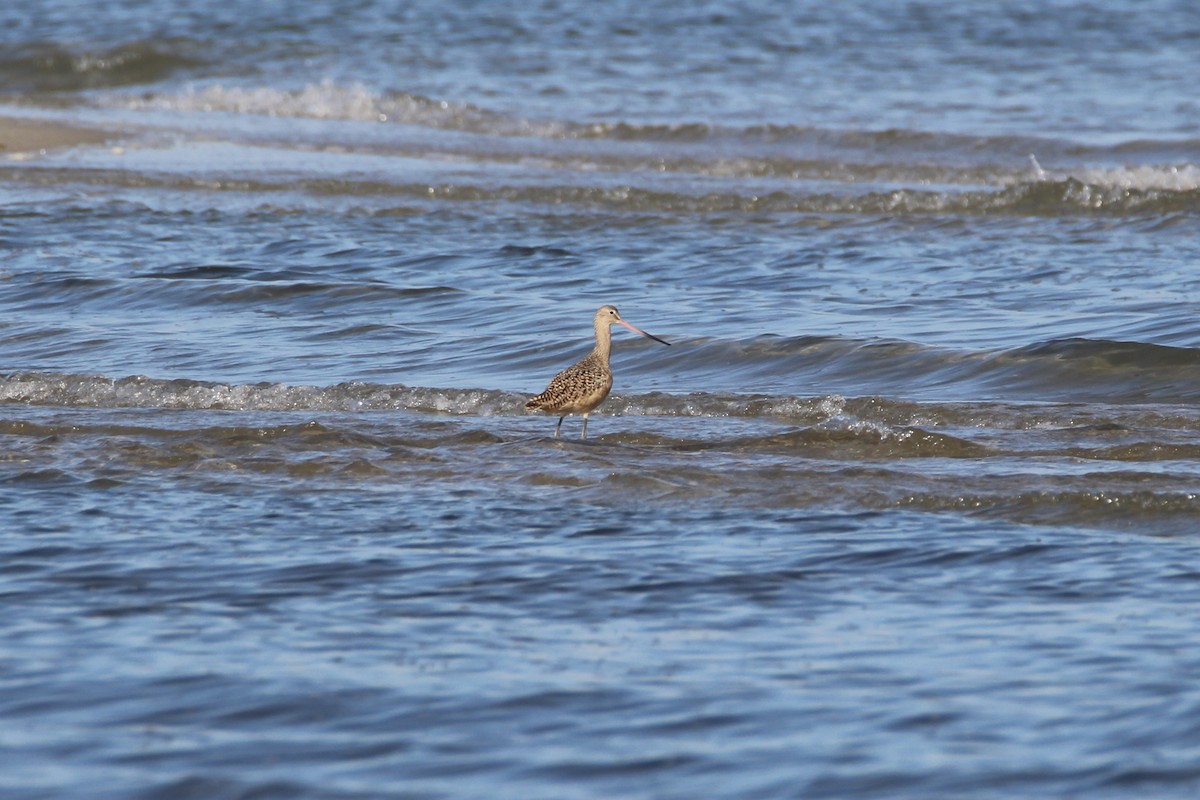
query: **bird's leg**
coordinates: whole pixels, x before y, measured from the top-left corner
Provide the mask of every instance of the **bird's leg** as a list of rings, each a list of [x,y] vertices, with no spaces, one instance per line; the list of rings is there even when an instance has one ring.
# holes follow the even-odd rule
[[[560,434],[560,429],[562,423],[565,418],[565,415],[559,418],[554,434],[554,438],[558,438]]]
[[[588,418],[588,414],[586,413],[582,414],[583,420],[583,424],[580,439],[586,439],[586,434]]]

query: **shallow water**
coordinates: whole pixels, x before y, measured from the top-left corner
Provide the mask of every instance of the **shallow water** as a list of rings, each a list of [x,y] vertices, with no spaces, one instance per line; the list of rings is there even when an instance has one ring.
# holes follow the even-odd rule
[[[414,3],[115,4],[100,18],[73,2],[15,2],[0,13],[0,114],[108,129],[105,145],[0,156],[0,589],[8,613],[0,624],[0,788],[17,797],[763,797],[1194,797],[1197,791],[1197,520],[1200,513],[1200,237],[1200,107],[1194,99],[1200,20],[1188,3],[1144,3],[1135,15],[1073,2],[769,7]],[[590,347],[590,315],[605,302],[673,347],[615,331],[615,389],[578,441],[579,422],[525,414],[522,403]]]

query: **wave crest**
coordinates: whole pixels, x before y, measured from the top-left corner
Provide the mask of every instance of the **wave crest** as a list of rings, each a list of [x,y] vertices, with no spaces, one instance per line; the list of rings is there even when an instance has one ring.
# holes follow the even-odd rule
[[[398,123],[477,133],[552,136],[564,132],[561,123],[541,123],[515,118],[469,104],[439,100],[407,92],[376,92],[361,84],[342,85],[327,80],[295,90],[260,87],[227,86],[216,84],[201,87],[191,86],[179,93],[152,93],[140,96],[110,95],[98,101],[103,105],[139,110],[236,113],[279,117]]]
[[[179,71],[196,67],[203,63],[193,52],[197,47],[187,39],[136,41],[105,49],[69,49],[57,44],[36,44],[14,49],[0,56],[0,83],[7,92],[66,92],[129,86],[160,81]]]
[[[76,407],[264,411],[341,411],[346,412],[402,409],[457,414],[491,414],[516,413],[525,399],[524,395],[489,390],[449,389],[397,386],[351,382],[326,387],[270,383],[234,384],[176,379],[157,379],[141,376],[119,378],[91,375],[20,373],[0,378],[0,402]]]

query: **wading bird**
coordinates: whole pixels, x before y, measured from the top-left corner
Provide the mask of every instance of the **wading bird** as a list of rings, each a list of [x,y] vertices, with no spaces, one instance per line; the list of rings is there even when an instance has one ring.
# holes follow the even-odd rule
[[[572,366],[558,373],[550,382],[545,391],[526,402],[525,409],[560,415],[554,436],[558,438],[563,419],[570,414],[582,414],[583,424],[580,439],[586,439],[588,415],[606,398],[614,382],[609,362],[611,347],[611,326],[616,324],[665,345],[671,344],[644,331],[623,320],[614,305],[604,305],[598,309],[594,317],[595,347],[588,355]]]

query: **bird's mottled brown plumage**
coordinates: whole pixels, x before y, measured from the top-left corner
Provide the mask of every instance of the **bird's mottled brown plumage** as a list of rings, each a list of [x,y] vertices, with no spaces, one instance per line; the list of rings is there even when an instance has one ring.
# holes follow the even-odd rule
[[[526,409],[564,414],[580,414],[591,411],[605,399],[611,389],[613,382],[611,370],[606,360],[602,359],[594,349],[589,355],[556,375],[544,392],[529,400],[525,405]]]
[[[604,305],[596,313],[594,319],[596,342],[594,349],[580,361],[557,374],[550,382],[546,390],[525,403],[526,410],[542,411],[559,415],[559,419],[554,436],[559,436],[562,420],[569,414],[582,414],[583,426],[580,438],[586,438],[588,416],[607,396],[613,385],[613,378],[609,362],[611,347],[611,325],[618,324],[664,344],[668,343],[625,322],[614,306]]]

